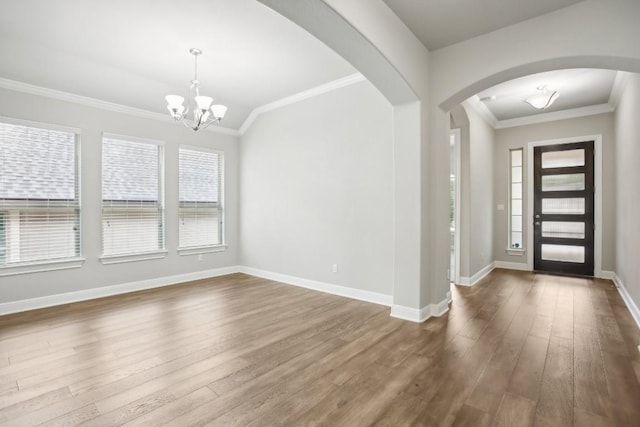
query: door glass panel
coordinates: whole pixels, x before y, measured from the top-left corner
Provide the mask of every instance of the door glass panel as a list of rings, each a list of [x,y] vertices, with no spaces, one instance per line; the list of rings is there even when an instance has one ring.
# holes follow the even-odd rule
[[[585,214],[585,198],[547,198],[542,200],[542,214]]]
[[[542,224],[542,237],[559,238],[564,238],[585,239],[585,226],[584,222],[577,222],[543,221]]]
[[[577,191],[585,189],[585,177],[584,173],[579,173],[577,174],[568,174],[546,175],[542,176],[542,192],[551,191]]]
[[[577,263],[584,263],[585,259],[585,248],[581,246],[555,245],[548,244],[541,244],[541,258],[544,260]]]
[[[547,152],[542,153],[541,160],[542,168],[545,169],[549,168],[570,167],[585,166],[585,149],[576,149],[574,150],[570,150]]]

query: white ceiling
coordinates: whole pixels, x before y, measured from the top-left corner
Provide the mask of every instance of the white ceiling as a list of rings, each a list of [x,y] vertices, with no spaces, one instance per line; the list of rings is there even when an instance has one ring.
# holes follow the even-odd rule
[[[253,109],[280,99],[353,74],[357,72],[349,63],[304,30],[255,0],[192,0],[188,2],[169,0],[21,0],[0,2],[0,78],[8,79],[168,115],[164,96],[173,93],[185,95],[193,73],[193,58],[187,51],[194,46],[205,51],[198,64],[203,93],[230,107],[222,126],[238,130]],[[384,0],[431,50],[572,4],[579,0]],[[543,84],[560,91],[560,97],[548,112],[607,103],[616,72],[600,70],[566,70],[527,77],[502,84],[481,93],[480,97],[498,96],[496,100],[484,103],[498,121],[541,113],[521,101]]]
[[[355,69],[342,58],[304,30],[255,0],[191,0],[187,2],[164,0],[21,0],[0,1],[0,77],[155,112],[166,113],[165,95],[172,93],[184,95],[193,76],[193,58],[188,52],[191,47],[201,48],[205,53],[199,58],[199,78],[203,94],[214,96],[214,102],[228,105],[229,109],[222,126],[237,129],[254,108],[331,81],[356,73]]]
[[[536,74],[509,81],[495,86],[477,94],[484,104],[497,120],[506,120],[591,106],[606,104],[609,100],[617,72],[610,70],[588,69],[569,69]],[[549,90],[559,91],[559,97],[550,107],[544,110],[538,110],[523,101],[528,97],[536,93],[536,88],[546,85]]]
[[[439,49],[519,22],[554,11],[583,0],[406,0],[383,0],[405,23],[429,50]]]

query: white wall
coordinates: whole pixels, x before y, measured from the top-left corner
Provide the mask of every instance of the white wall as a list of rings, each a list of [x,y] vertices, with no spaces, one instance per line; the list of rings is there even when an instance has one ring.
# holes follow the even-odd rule
[[[393,146],[392,107],[369,82],[362,82],[260,115],[241,140],[240,163],[240,263],[249,267],[389,295],[393,293]],[[340,265],[337,273],[332,272],[332,264]]]
[[[640,74],[631,74],[615,114],[616,154],[616,232],[617,236],[616,249],[616,263],[615,270],[636,305],[640,308],[640,168]]]
[[[523,247],[527,249],[527,208],[528,192],[527,151],[528,143],[531,142],[602,134],[602,177],[603,183],[602,224],[603,228],[602,257],[602,270],[613,271],[615,266],[615,147],[612,113],[597,115],[496,130],[496,142],[494,154],[494,189],[495,195],[494,216],[494,260],[515,263],[527,263],[526,256],[513,256],[506,253],[508,245],[508,223],[509,149],[524,148],[523,155],[523,222]],[[495,206],[503,203],[505,210],[497,211]]]
[[[469,97],[496,84],[533,73],[566,68],[609,68],[640,72],[640,52],[637,42],[640,38],[640,27],[637,20],[640,15],[640,3],[636,0],[586,0],[577,4],[429,53],[429,101],[431,106],[429,128],[429,138],[431,163],[421,165],[432,169],[448,161],[449,110]],[[442,230],[447,228],[447,217],[440,212],[447,203],[448,195],[435,192],[431,195],[429,215],[431,229]],[[432,292],[442,296],[449,286],[442,273],[432,283]],[[438,253],[446,253],[448,246],[444,239],[437,248]],[[446,272],[447,263],[437,262],[433,268]]]
[[[446,269],[431,268],[434,263],[448,265],[448,252],[433,251],[439,246],[439,238],[448,236],[448,211],[446,204],[438,213],[444,221],[445,227],[434,234],[430,226],[432,204],[430,183],[434,179],[448,181],[448,164],[436,164],[440,169],[423,167],[431,157],[428,135],[429,108],[428,100],[429,52],[382,0],[298,0],[294,2],[287,0],[259,0],[309,31],[352,64],[394,105],[394,187],[395,199],[394,244],[395,267],[393,281],[393,299],[396,306],[408,308],[414,321],[421,317],[421,310],[433,302],[442,303],[446,297],[444,289],[436,295],[432,293],[433,272],[447,287]],[[449,191],[445,188],[442,192],[446,200]]]
[[[460,263],[468,269],[459,273],[463,277],[471,277],[493,262],[493,217],[492,213],[493,199],[493,167],[494,129],[473,110],[467,107],[466,111],[469,121],[469,146],[462,145],[461,155],[464,159],[461,163],[466,166],[468,161],[468,170],[463,172],[463,186],[461,190],[463,215],[468,221],[468,228],[462,231],[462,238],[467,244],[462,245],[463,251],[460,255],[468,261]]]
[[[238,255],[237,219],[238,205],[238,184],[237,175],[238,153],[238,138],[206,131],[195,133],[176,123],[146,119],[39,96],[1,89],[0,94],[0,116],[67,126],[81,129],[81,182],[82,256],[87,259],[81,268],[65,270],[0,277],[0,303],[5,303],[64,293],[202,271],[223,267],[237,265]],[[169,254],[163,259],[108,265],[102,265],[99,259],[101,251],[101,142],[102,132],[160,140],[165,142],[165,196],[166,248]],[[217,149],[225,152],[226,236],[229,247],[225,252],[204,254],[200,263],[195,256],[179,256],[176,250],[178,243],[178,149],[180,143]]]

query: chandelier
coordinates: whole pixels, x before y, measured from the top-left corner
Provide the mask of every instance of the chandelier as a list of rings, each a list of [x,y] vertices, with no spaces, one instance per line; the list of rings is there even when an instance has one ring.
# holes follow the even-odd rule
[[[551,91],[545,86],[537,87],[537,93],[525,99],[524,103],[525,102],[537,109],[543,110],[547,108],[559,97],[559,93],[556,91]]]
[[[198,56],[202,54],[202,50],[193,48],[188,51],[194,56],[195,66],[194,78],[191,82],[188,94],[188,102],[186,108],[183,104],[184,98],[178,95],[169,95],[165,97],[168,104],[167,107],[171,115],[176,121],[180,121],[187,127],[195,131],[206,128],[213,123],[219,123],[224,117],[228,107],[221,105],[212,105],[213,101],[212,97],[200,95],[199,90],[199,83],[197,75],[198,70],[197,65]],[[189,112],[193,112],[193,119],[187,119]]]

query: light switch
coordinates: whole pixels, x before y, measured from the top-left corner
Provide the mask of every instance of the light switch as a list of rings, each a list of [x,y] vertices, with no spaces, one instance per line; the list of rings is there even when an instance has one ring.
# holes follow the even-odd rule
[[[499,211],[503,211],[505,208],[504,204],[498,204],[497,206],[497,210]]]

